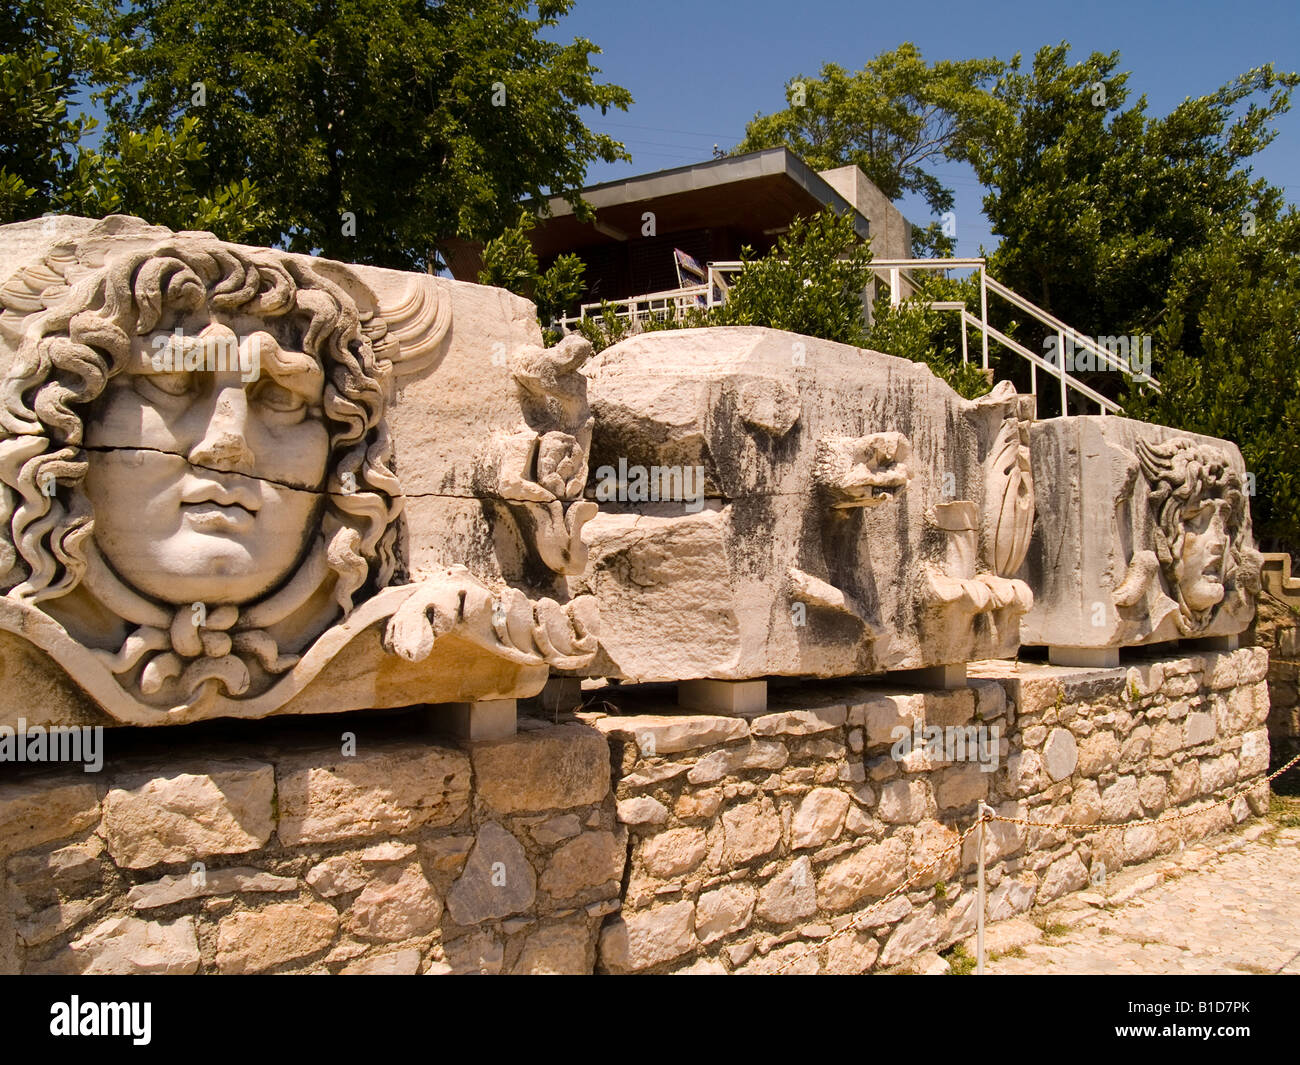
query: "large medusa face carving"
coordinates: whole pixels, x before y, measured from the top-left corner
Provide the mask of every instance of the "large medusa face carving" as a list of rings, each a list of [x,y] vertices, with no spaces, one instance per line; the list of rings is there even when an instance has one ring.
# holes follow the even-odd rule
[[[259,598],[281,584],[295,567],[324,507],[330,436],[323,414],[324,371],[318,359],[302,351],[302,339],[291,326],[276,338],[256,316],[225,314],[207,305],[196,309],[175,308],[151,331],[133,338],[128,362],[107,385],[86,428],[87,470],[84,489],[96,517],[96,541],[111,567],[129,584],[158,600],[239,604]]]
[[[352,297],[302,261],[272,252],[247,252],[214,241],[181,237],[112,263],[76,285],[29,330],[3,388],[0,470],[7,532],[0,562],[7,597],[50,608],[75,591],[139,628],[117,654],[113,670],[134,675],[143,693],[176,700],[205,678],[219,679],[232,695],[251,686],[247,671],[279,672],[292,660],[279,654],[277,623],[313,602],[316,615],[345,616],[358,597],[387,586],[394,574],[400,496],[384,414],[384,363],[376,358]],[[188,627],[180,620],[200,602],[205,614]]]
[[[1150,488],[1152,509],[1156,520],[1156,553],[1165,579],[1180,608],[1181,629],[1190,633],[1206,626],[1231,587],[1236,585],[1244,554],[1251,551],[1246,539],[1246,501],[1240,476],[1220,449],[1178,438],[1163,444],[1136,443],[1139,461]]]

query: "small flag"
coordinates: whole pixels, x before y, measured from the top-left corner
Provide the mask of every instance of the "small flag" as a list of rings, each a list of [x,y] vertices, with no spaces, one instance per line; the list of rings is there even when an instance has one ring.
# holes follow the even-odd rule
[[[674,248],[674,256],[676,265],[678,269],[679,281],[681,283],[683,273],[691,276],[695,283],[703,283],[707,277],[707,271],[691,256],[680,249]]]

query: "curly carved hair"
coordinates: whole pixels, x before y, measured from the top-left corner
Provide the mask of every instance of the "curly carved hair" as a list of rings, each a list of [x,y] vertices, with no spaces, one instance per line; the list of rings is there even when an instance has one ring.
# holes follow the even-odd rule
[[[209,308],[225,313],[240,312],[266,319],[300,317],[304,351],[318,359],[325,373],[323,408],[329,435],[327,505],[321,528],[327,566],[337,576],[332,597],[346,616],[362,587],[382,588],[391,582],[397,568],[396,545],[402,502],[384,410],[384,384],[392,365],[376,358],[354,302],[342,289],[302,261],[271,251],[248,252],[207,239],[189,241],[177,236],[149,250],[129,254],[77,283],[27,330],[10,372],[0,386],[0,515],[11,536],[0,538],[0,586],[8,596],[33,603],[62,596],[77,586],[86,570],[85,545],[95,521],[82,487],[89,463],[83,444],[85,411],[126,364],[134,336],[154,331],[168,310]]]

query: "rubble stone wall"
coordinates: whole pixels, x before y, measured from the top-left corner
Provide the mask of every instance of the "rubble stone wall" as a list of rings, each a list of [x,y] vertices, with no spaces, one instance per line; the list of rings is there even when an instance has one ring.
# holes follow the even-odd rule
[[[1269,657],[1268,684],[1271,709],[1268,724],[1275,764],[1300,753],[1300,620],[1283,605],[1261,599],[1257,615],[1247,640],[1266,649]]]
[[[1169,826],[1078,832],[995,822],[987,836],[990,921],[1084,887],[1091,878],[1222,829],[1263,809],[1263,791],[1211,809],[1211,800],[1265,773],[1268,761],[1266,652],[1248,649],[1153,659],[1110,671],[995,662],[973,667],[970,688],[944,692],[839,684],[773,687],[767,712],[732,718],[677,711],[615,715],[586,713],[559,725],[525,717],[514,739],[457,746],[426,732],[373,734],[355,723],[355,750],[278,735],[217,747],[173,741],[168,753],[111,757],[101,773],[27,770],[0,776],[0,972],[177,973],[306,972],[858,972],[895,966],[918,952],[966,938],[975,930],[975,836],[885,907],[874,904],[943,852],[972,822],[981,799],[1005,816],[1052,823],[1119,824],[1181,807],[1196,814]],[[996,770],[891,751],[900,726],[998,726]],[[835,934],[866,911],[862,930]]]
[[[614,743],[622,772],[616,786],[619,817],[630,829],[631,866],[621,914],[608,920],[600,939],[600,969],[611,972],[849,973],[896,966],[918,952],[962,940],[975,931],[976,835],[884,907],[876,904],[948,848],[973,821],[981,799],[1005,817],[1056,824],[1116,825],[1184,808],[1194,815],[1168,824],[1106,831],[1050,829],[994,821],[986,842],[990,921],[1002,919],[1086,886],[1091,879],[1230,826],[1267,806],[1263,788],[1224,807],[1211,801],[1265,773],[1268,763],[1266,656],[1261,648],[1150,659],[1127,668],[1086,670],[1007,662],[985,663],[967,690],[922,693],[835,686],[773,692],[767,713],[744,719],[701,716],[602,717],[593,721]],[[997,770],[985,773],[976,763],[932,764],[922,749],[899,760],[890,754],[896,727],[911,729],[918,719],[931,726],[999,725],[1001,751]]]
[[[147,768],[110,764],[99,774],[63,771],[0,781],[0,853],[5,875],[0,913],[0,973],[241,973],[592,972],[599,924],[617,905],[626,845],[614,819],[607,746],[599,732],[577,723],[553,727],[533,724],[514,739],[459,749],[429,736],[373,741],[358,727],[355,754],[341,754],[341,746],[295,749],[289,744],[179,753],[170,762],[154,758]]]

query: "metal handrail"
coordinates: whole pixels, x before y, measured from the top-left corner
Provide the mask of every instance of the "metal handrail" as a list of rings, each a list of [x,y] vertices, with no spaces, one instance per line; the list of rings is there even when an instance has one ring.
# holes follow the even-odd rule
[[[1111,352],[1097,344],[1090,338],[1076,332],[1068,325],[1050,313],[1040,308],[994,278],[986,277],[985,282],[989,289],[1023,311],[1038,319],[1042,323],[1054,329],[1060,337],[1069,338],[1075,347],[1081,347],[1106,364],[1124,373],[1140,384],[1148,384],[1159,394],[1162,390],[1155,379],[1144,373],[1132,374]]]
[[[980,284],[980,313],[976,317],[961,300],[914,301],[931,310],[961,313],[962,364],[969,364],[968,328],[975,327],[981,332],[981,368],[989,369],[989,343],[991,339],[1030,363],[1031,392],[1037,395],[1037,371],[1041,368],[1060,382],[1062,414],[1068,410],[1068,392],[1073,391],[1098,405],[1103,414],[1123,414],[1123,407],[1066,371],[1064,354],[1067,339],[1073,347],[1089,352],[1102,365],[1118,370],[1135,382],[1161,392],[1160,383],[1147,373],[1134,373],[1111,352],[987,274],[985,258],[907,259],[874,259],[869,266],[878,278],[889,280],[891,307],[904,303],[903,284],[918,287],[909,271],[946,271],[954,269],[978,269]],[[581,304],[579,314],[556,320],[566,332],[576,323],[610,306],[620,315],[638,322],[657,315],[681,318],[687,310],[700,306],[701,296],[706,309],[726,301],[730,286],[726,275],[740,273],[747,265],[741,261],[720,261],[708,263],[708,280],[703,284],[615,300]],[[988,323],[988,299],[990,292],[1054,331],[1058,342],[1056,363],[1038,355]]]
[[[598,301],[581,304],[578,315],[566,316],[554,320],[553,324],[561,327],[567,332],[580,321],[589,317],[599,317],[608,305],[617,315],[634,317],[638,322],[657,313],[654,304],[662,304],[657,310],[661,313],[671,313],[675,310],[677,316],[691,307],[698,306],[697,298],[711,296],[708,285],[698,285],[606,301]],[[637,309],[642,304],[646,305],[646,315],[640,314]],[[620,311],[621,306],[628,308],[627,312]]]
[[[1030,391],[1036,393],[1036,369],[1040,367],[1060,379],[1063,410],[1067,397],[1067,388],[1071,388],[1098,404],[1105,414],[1123,414],[1123,409],[1119,404],[1072,377],[1061,366],[1055,365],[1017,342],[991,325],[987,325],[988,335],[1029,362],[1034,373],[1034,381]],[[962,314],[965,324],[980,327],[981,321],[963,307]]]
[[[1091,353],[1102,364],[1122,372],[1138,384],[1147,385],[1157,392],[1161,391],[1158,381],[1146,373],[1133,373],[1111,352],[987,274],[986,259],[874,259],[870,266],[877,275],[888,272],[891,306],[899,306],[902,301],[901,280],[916,285],[906,272],[913,269],[940,270],[965,268],[978,269],[980,277],[980,316],[976,319],[960,301],[924,301],[922,305],[934,310],[947,311],[960,310],[962,317],[962,355],[964,364],[969,362],[966,330],[968,325],[980,329],[982,344],[981,368],[988,370],[988,343],[991,338],[1029,362],[1031,371],[1031,392],[1037,395],[1037,371],[1040,367],[1057,377],[1061,384],[1062,415],[1068,410],[1068,392],[1072,390],[1097,403],[1103,414],[1123,414],[1122,406],[1088,386],[1065,370],[1064,353],[1067,339],[1075,346]],[[1058,359],[1056,364],[1032,352],[989,324],[987,311],[989,291],[1056,332]]]

